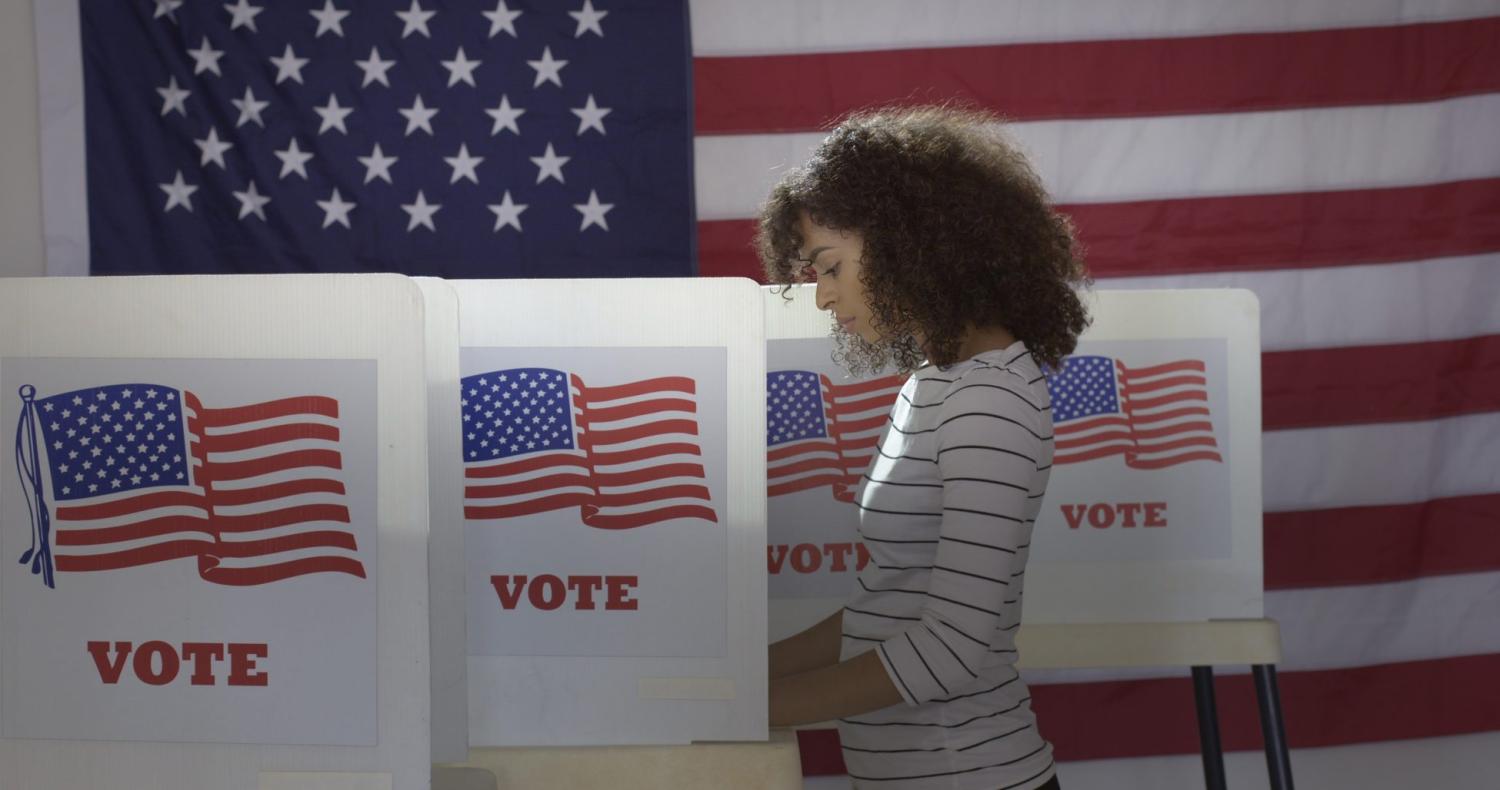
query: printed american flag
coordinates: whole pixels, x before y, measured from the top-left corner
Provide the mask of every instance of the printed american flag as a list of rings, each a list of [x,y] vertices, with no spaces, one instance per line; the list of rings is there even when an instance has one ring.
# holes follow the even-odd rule
[[[899,377],[889,376],[845,384],[834,384],[826,375],[804,370],[778,370],[767,373],[767,459],[768,495],[772,497],[827,485],[838,501],[853,502],[854,489],[869,462],[903,381]]]
[[[606,386],[587,386],[579,376],[548,368],[510,368],[463,377],[461,394],[466,518],[474,521],[496,520],[577,507],[582,523],[600,529],[631,529],[682,517],[717,522],[702,464],[695,382],[687,377],[661,377]]]
[[[1130,468],[1152,470],[1203,460],[1221,462],[1209,409],[1205,364],[1199,360],[1184,360],[1130,369],[1123,361],[1104,356],[1080,355],[1066,358],[1061,370],[1047,377],[1053,406],[1056,466],[1120,455]]]
[[[58,573],[107,571],[195,557],[201,578],[223,585],[258,585],[313,573],[340,573],[365,577],[338,473],[342,466],[337,400],[318,396],[297,397],[224,408],[207,408],[192,392],[161,385],[130,383],[87,388],[35,400],[33,413],[40,429],[48,490],[52,499],[53,555]]]
[[[332,0],[249,3],[122,0],[80,3],[85,96],[90,272],[163,272],[390,271],[451,277],[682,276],[695,274],[690,152],[687,14],[684,0],[633,0],[629,3],[438,2],[434,0]]]

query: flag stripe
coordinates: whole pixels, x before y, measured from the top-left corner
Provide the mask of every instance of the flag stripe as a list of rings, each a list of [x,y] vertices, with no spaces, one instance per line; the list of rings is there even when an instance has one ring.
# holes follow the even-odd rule
[[[1099,278],[1354,265],[1467,255],[1500,250],[1500,178],[1484,178],[1416,186],[1063,205],[1057,207],[1074,221],[1092,273]],[[739,276],[764,280],[753,246],[754,219],[723,219],[699,221],[700,273],[707,276]]]
[[[581,455],[553,454],[544,456],[525,458],[492,465],[469,467],[465,469],[465,477],[482,479],[521,474],[558,467],[584,467],[584,460]]]
[[[534,514],[562,508],[585,505],[592,501],[593,493],[574,492],[540,497],[513,504],[503,505],[465,505],[464,510],[466,519],[479,520],[502,519]]]
[[[1295,749],[1411,738],[1424,738],[1500,729],[1500,709],[1475,690],[1487,688],[1500,669],[1500,654],[1485,654],[1352,668],[1278,672],[1278,678],[1289,745]],[[1032,703],[1061,761],[1198,753],[1200,744],[1190,677],[1034,685]],[[1227,751],[1258,751],[1263,748],[1251,676],[1240,674],[1215,678],[1222,746]],[[836,730],[806,730],[798,732],[804,775],[828,775],[845,773]]]
[[[207,571],[215,583],[233,586],[254,586],[315,573],[342,573],[360,578],[366,578],[364,567],[359,561],[345,557],[325,557],[303,558],[291,561],[246,568],[212,567]]]
[[[83,521],[117,517],[159,508],[174,507],[188,507],[203,508],[205,504],[203,494],[186,491],[165,491],[144,493],[111,501],[88,505],[57,506],[55,516],[58,521]]]
[[[621,444],[665,434],[677,434],[698,435],[697,422],[689,419],[671,420],[662,420],[637,426],[607,430],[589,428],[595,421],[591,419],[580,418],[579,422],[585,429],[579,435],[579,445],[586,447],[596,447],[600,445]]]
[[[203,407],[197,397],[189,393],[185,396],[189,406],[205,427],[229,427],[250,422],[280,418],[297,415],[317,415],[332,418],[338,418],[338,402],[334,398],[319,396],[302,396],[237,407],[208,409]]]
[[[282,471],[315,467],[331,469],[342,469],[341,453],[336,450],[297,450],[245,461],[233,462],[215,462],[205,466],[207,478],[213,481],[245,479]]]
[[[1265,590],[1288,590],[1345,585],[1366,585],[1450,574],[1500,570],[1500,494],[1432,499],[1414,503],[1266,513],[1264,538]]]
[[[206,516],[168,516],[145,520],[118,527],[84,528],[71,526],[57,531],[56,546],[92,546],[147,538],[187,531],[207,533],[212,527]]]
[[[678,505],[636,513],[622,514],[603,514],[591,513],[591,508],[585,508],[585,521],[591,527],[603,529],[632,529],[672,519],[686,518],[703,520],[716,523],[718,519],[712,508],[692,505]]]
[[[727,57],[696,57],[693,62],[696,134],[815,130],[853,110],[895,101],[910,105],[951,98],[992,109],[1013,120],[1175,115],[1305,107],[1418,102],[1500,90],[1500,18],[1397,26],[1166,38]],[[1245,63],[1275,64],[1275,68],[1242,68]]]
[[[123,551],[85,555],[57,555],[59,571],[81,572],[114,570],[204,554],[222,557],[261,557],[287,551],[311,548],[336,548],[356,551],[354,539],[347,531],[324,530],[300,532],[296,534],[235,543],[207,540],[174,540]]]
[[[680,392],[690,395],[695,394],[695,382],[689,377],[662,377],[609,386],[585,386],[576,376],[572,376],[572,385],[586,402],[593,403],[634,397],[666,391]]]
[[[571,486],[590,487],[590,477],[586,474],[562,474],[542,477],[511,483],[487,485],[473,485],[466,487],[466,497],[471,499],[496,498],[523,495],[538,491]]]
[[[340,436],[338,428],[330,425],[309,423],[279,425],[227,434],[209,434],[199,439],[207,452],[232,452],[256,448],[277,443],[301,440],[323,440],[337,442]]]
[[[240,489],[215,488],[213,492],[213,501],[216,506],[230,507],[258,503],[300,495],[316,493],[346,494],[344,484],[336,480],[320,478],[305,478]]]

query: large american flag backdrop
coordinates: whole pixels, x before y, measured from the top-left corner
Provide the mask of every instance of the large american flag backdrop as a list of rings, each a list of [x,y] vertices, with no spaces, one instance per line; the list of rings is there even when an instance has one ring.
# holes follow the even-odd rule
[[[1004,113],[1063,210],[1075,220],[1100,288],[1244,287],[1256,291],[1262,304],[1266,612],[1283,627],[1281,688],[1292,747],[1352,744],[1500,729],[1500,707],[1473,701],[1500,698],[1500,145],[1500,7],[1491,2],[1362,4],[1164,0],[1119,4],[1066,0],[1051,3],[883,2],[693,3],[697,194],[702,275],[754,274],[751,219],[777,169],[805,158],[830,118],[870,104],[961,99]],[[1063,760],[1193,753],[1199,748],[1187,678],[1052,675],[1033,689],[1040,722]],[[1258,749],[1260,738],[1248,675],[1224,668],[1219,697],[1226,748]],[[841,772],[835,735],[804,735],[804,769]]]
[[[613,77],[635,92],[684,80],[681,40],[651,39],[621,59],[589,63],[634,17],[621,2],[510,5],[518,35],[495,29],[494,5],[341,3],[343,36],[324,2],[265,3],[253,30],[221,3],[84,2],[85,15],[119,6],[120,30],[82,27],[90,69],[123,56],[111,36],[129,37],[123,82],[110,92],[90,77],[89,123],[112,102],[134,123],[100,152],[90,125],[90,191],[122,190],[143,207],[135,218],[160,235],[230,233],[215,251],[226,267],[386,267],[444,275],[476,270],[458,261],[494,261],[480,273],[661,274],[633,252],[567,267],[636,224],[608,179],[672,144],[693,157],[691,200],[661,214],[695,223],[699,275],[755,275],[749,243],[757,204],[781,168],[804,159],[832,118],[864,105],[958,99],[1002,112],[1086,245],[1100,288],[1246,287],[1262,301],[1266,610],[1284,629],[1282,689],[1291,745],[1309,747],[1500,730],[1500,688],[1500,145],[1500,10],[1492,0],[1423,4],[1208,0],[1004,2],[857,0],[691,1],[692,140],[646,123],[658,116],[604,86]],[[1122,677],[1110,682],[1043,682],[1034,702],[1062,760],[1195,752],[1198,747],[1187,679]],[[1221,680],[1226,746],[1243,750],[1259,746],[1247,675]],[[187,265],[130,228],[113,269]],[[841,771],[831,735],[804,738],[807,770]],[[435,11],[429,37],[414,31],[395,12]],[[95,155],[117,160],[118,183],[94,179]],[[465,242],[440,242],[463,215],[476,224]],[[240,118],[251,96],[267,104],[263,126]],[[649,77],[630,66],[654,60],[660,49],[667,70]],[[659,232],[668,258],[693,244]],[[542,235],[565,240],[562,253],[531,242]],[[545,81],[549,46],[563,85]],[[279,75],[304,57],[303,82]],[[392,59],[388,86],[368,76]],[[476,58],[475,86],[457,76]],[[501,124],[518,107],[520,135]],[[482,97],[466,111],[453,102],[470,93]],[[390,182],[372,173],[391,155]],[[417,121],[436,106],[430,136]],[[292,164],[311,151],[305,178]],[[590,156],[610,162],[583,175]],[[555,156],[573,157],[553,179]]]

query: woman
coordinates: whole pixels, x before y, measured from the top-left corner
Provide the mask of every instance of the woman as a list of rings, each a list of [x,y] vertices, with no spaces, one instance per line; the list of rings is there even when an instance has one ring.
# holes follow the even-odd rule
[[[1017,673],[1015,644],[1032,525],[1040,509],[1053,455],[1051,407],[1043,370],[1071,352],[1089,319],[1075,289],[1089,282],[1069,222],[1050,207],[1039,179],[999,130],[999,120],[982,112],[930,107],[856,114],[835,128],[806,166],[790,173],[774,188],[761,216],[757,243],[770,283],[816,282],[816,303],[837,321],[836,358],[854,374],[893,368],[910,375],[856,493],[862,538],[871,556],[844,610],[770,648],[770,717],[773,727],[838,719],[846,765],[857,786],[887,788],[1057,788],[1051,746],[1038,731],[1025,685]]]

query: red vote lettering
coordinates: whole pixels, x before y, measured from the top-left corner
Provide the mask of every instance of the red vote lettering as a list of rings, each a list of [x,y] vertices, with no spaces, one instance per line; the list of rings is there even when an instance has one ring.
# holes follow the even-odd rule
[[[870,560],[869,552],[862,543],[837,542],[818,545],[809,543],[768,545],[768,574],[779,575],[789,560],[793,571],[804,574],[814,573],[822,569],[825,558],[830,572],[845,572],[849,570],[848,559],[851,553],[855,556],[855,570],[862,570]]]
[[[1085,520],[1095,529],[1107,529],[1116,525],[1117,520],[1123,528],[1146,527],[1167,527],[1166,515],[1167,502],[1149,502],[1147,503],[1124,503],[1062,504],[1060,508],[1070,529],[1078,529]],[[1138,522],[1136,517],[1144,512],[1144,520]]]
[[[604,609],[611,611],[634,610],[638,609],[638,601],[631,597],[631,592],[638,584],[638,576],[570,575],[565,579],[553,574],[541,574],[533,577],[523,574],[499,574],[491,576],[491,582],[504,610],[513,610],[519,605],[524,590],[526,599],[533,608],[543,611],[551,611],[561,608],[571,597],[574,610],[597,610],[595,593],[602,590],[605,594]]]
[[[148,685],[161,686],[170,684],[178,678],[184,661],[191,662],[192,670],[189,680],[190,685],[214,685],[216,681],[215,669],[228,653],[229,665],[227,685],[248,686],[267,686],[269,680],[268,673],[255,671],[255,658],[268,658],[268,645],[264,643],[223,643],[183,642],[180,651],[171,644],[160,639],[143,642],[137,649],[130,641],[89,641],[87,647],[103,684],[117,685],[128,662],[139,681]]]

